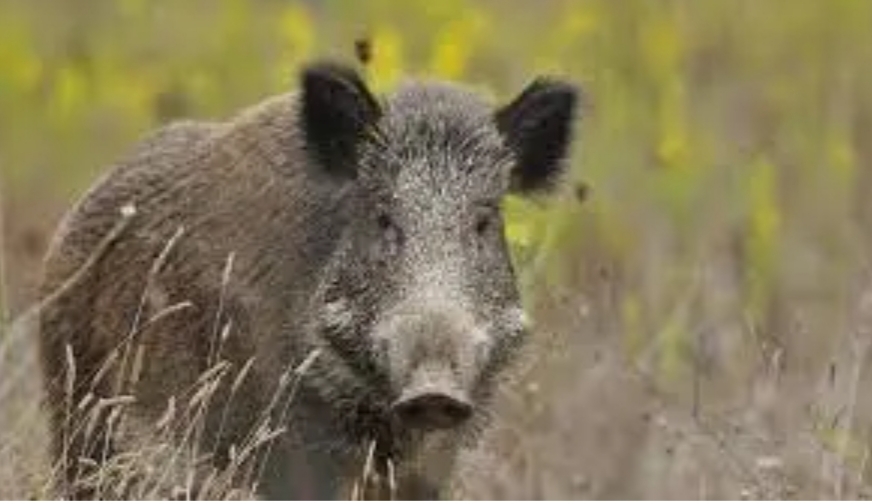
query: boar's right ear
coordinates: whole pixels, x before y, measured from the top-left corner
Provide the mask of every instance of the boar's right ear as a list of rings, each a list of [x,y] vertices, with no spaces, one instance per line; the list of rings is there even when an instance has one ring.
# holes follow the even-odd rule
[[[302,120],[307,150],[313,154],[316,160],[326,170],[332,174],[354,178],[356,174],[356,155],[359,144],[381,115],[381,108],[358,74],[350,68],[332,63],[316,63],[303,70],[301,79],[302,95]]]
[[[540,77],[526,88],[515,100],[500,109],[496,115],[497,126],[516,155],[516,165],[511,175],[511,190],[521,193],[529,193],[551,188],[566,167],[565,158],[570,148],[579,92],[575,86],[561,80]]]

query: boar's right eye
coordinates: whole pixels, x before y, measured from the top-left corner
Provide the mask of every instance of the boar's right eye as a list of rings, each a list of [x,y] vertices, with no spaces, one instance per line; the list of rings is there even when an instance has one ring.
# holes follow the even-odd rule
[[[393,223],[392,219],[388,215],[384,213],[380,213],[377,218],[377,224],[379,228],[382,232],[386,232],[393,227]]]
[[[388,255],[393,255],[397,253],[402,244],[403,239],[402,232],[391,217],[386,213],[379,213],[376,219],[376,223],[385,245],[385,250]]]

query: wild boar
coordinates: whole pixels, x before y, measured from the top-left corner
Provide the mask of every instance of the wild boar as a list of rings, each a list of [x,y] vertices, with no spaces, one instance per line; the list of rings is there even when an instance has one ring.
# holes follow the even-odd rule
[[[529,332],[503,232],[501,198],[509,192],[524,195],[549,191],[562,177],[572,138],[579,93],[573,84],[539,76],[511,102],[498,107],[462,85],[428,80],[409,80],[387,96],[376,97],[353,68],[322,61],[301,70],[300,89],[247,108],[225,122],[178,122],[155,132],[115,166],[78,203],[61,223],[46,258],[41,321],[41,351],[51,414],[60,490],[69,496],[225,496],[244,488],[268,498],[328,498],[358,496],[438,497],[445,488],[457,450],[475,438],[497,379]]]

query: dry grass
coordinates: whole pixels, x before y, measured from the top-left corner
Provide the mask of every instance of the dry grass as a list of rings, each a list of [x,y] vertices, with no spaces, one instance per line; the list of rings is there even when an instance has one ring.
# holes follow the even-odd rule
[[[236,372],[228,362],[219,360],[201,375],[183,400],[170,399],[166,410],[154,424],[140,425],[127,414],[127,409],[135,405],[135,396],[119,395],[108,398],[92,399],[92,395],[72,406],[77,414],[69,413],[67,431],[75,433],[84,432],[82,451],[88,453],[87,444],[106,442],[105,437],[97,435],[97,423],[101,421],[107,426],[106,437],[120,437],[125,451],[107,455],[100,465],[84,460],[72,484],[74,493],[83,489],[99,498],[159,499],[168,497],[203,500],[249,498],[256,494],[256,482],[263,468],[263,459],[271,444],[284,430],[282,425],[297,384],[317,357],[314,351],[309,357],[289,368],[282,376],[268,408],[263,411],[252,429],[244,437],[244,442],[231,448],[227,465],[222,469],[217,469],[208,458],[193,448],[203,443],[206,412],[219,389],[226,384],[230,387],[228,408],[250,368],[248,364]],[[58,474],[66,468],[59,466],[52,469],[52,474]],[[135,385],[135,377],[131,375],[130,386]]]
[[[94,376],[79,376],[72,348],[67,346],[64,373],[56,378],[63,381],[65,393],[61,457],[52,465],[45,465],[45,446],[31,446],[30,450],[42,452],[38,465],[17,469],[13,463],[10,478],[23,469],[40,481],[35,486],[24,489],[13,488],[8,496],[49,497],[58,489],[68,495],[86,495],[90,498],[109,499],[158,499],[167,497],[204,500],[244,498],[254,496],[272,443],[284,432],[289,409],[300,381],[318,357],[316,350],[299,363],[290,363],[280,377],[272,398],[240,445],[231,447],[228,461],[222,469],[215,468],[208,457],[194,447],[205,445],[206,415],[220,389],[229,387],[221,422],[216,437],[220,437],[226,415],[254,363],[253,359],[238,369],[219,357],[231,328],[229,323],[221,326],[224,293],[232,272],[233,256],[227,257],[207,368],[181,397],[171,397],[166,410],[154,424],[143,425],[140,417],[129,412],[136,406],[135,391],[143,364],[143,345],[135,343],[138,335],[147,327],[190,306],[188,302],[174,304],[144,319],[147,295],[170,252],[184,233],[180,227],[156,258],[147,277],[140,303],[127,334],[99,367]],[[28,432],[19,422],[44,421],[45,411],[37,390],[21,408],[12,401],[27,382],[33,380],[35,364],[33,342],[37,338],[39,311],[75,286],[101,258],[105,251],[127,227],[137,209],[125,205],[115,227],[104,237],[81,267],[54,292],[40,300],[10,324],[0,348],[0,368],[13,370],[0,390],[0,400],[5,412],[15,414],[11,425],[1,431],[4,435],[0,448],[14,450],[15,460],[26,460],[14,440],[47,435]],[[112,378],[114,389],[110,396],[102,396],[97,384],[108,376]],[[62,490],[54,485],[56,481],[67,481]]]

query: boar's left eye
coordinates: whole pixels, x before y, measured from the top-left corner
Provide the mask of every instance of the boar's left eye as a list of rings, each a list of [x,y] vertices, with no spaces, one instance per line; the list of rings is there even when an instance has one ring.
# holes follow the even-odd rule
[[[492,219],[490,215],[479,215],[476,220],[475,225],[475,231],[477,235],[482,236],[486,234],[489,230],[492,224]]]
[[[402,232],[391,217],[386,213],[379,213],[376,218],[376,224],[383,240],[386,245],[385,248],[389,255],[395,254],[399,249],[402,244],[403,237]]]

